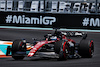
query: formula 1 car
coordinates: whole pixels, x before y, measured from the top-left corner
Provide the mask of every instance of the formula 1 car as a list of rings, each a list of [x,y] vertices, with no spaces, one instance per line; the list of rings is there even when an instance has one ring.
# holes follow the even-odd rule
[[[57,58],[59,60],[65,60],[69,58],[79,58],[81,57],[92,58],[94,50],[94,45],[93,40],[87,40],[86,37],[88,36],[83,36],[82,41],[81,39],[80,43],[76,43],[75,41],[71,39],[67,39],[68,34],[65,32],[55,31],[54,34],[49,34],[45,35],[43,40],[38,40],[34,39],[33,42],[34,43],[27,43],[25,39],[21,40],[23,39],[18,39],[14,41],[13,42],[12,47],[10,46],[7,47],[7,52],[6,54],[7,56],[10,55],[16,60],[22,60],[25,56],[30,57],[35,57],[39,56],[37,57],[50,58]]]

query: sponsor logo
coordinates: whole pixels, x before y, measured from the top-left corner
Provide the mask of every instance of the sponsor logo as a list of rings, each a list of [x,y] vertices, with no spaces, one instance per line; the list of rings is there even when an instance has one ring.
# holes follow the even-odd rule
[[[19,24],[33,24],[46,25],[54,25],[52,24],[56,22],[56,18],[54,17],[46,17],[48,16],[44,17],[40,16],[39,18],[35,17],[30,17],[32,18],[28,17],[24,16],[26,15],[22,15],[16,16],[17,15],[11,16],[13,15],[8,15],[6,18],[6,23]]]
[[[100,19],[98,18],[93,19],[95,18],[84,18],[82,23],[84,27],[85,26],[91,26],[96,27],[100,27]]]

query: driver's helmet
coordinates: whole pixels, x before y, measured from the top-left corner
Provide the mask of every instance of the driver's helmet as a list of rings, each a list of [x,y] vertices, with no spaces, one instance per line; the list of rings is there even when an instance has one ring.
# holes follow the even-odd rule
[[[49,38],[52,40],[57,40],[57,36],[53,36]]]

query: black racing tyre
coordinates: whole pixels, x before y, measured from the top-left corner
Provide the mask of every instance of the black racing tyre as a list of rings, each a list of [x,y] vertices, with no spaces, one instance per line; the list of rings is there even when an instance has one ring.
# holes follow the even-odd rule
[[[26,56],[20,55],[17,56],[16,52],[21,51],[25,52],[26,48],[26,45],[22,43],[24,42],[20,39],[16,40],[15,40],[12,45],[12,58],[14,58],[16,60],[21,60]],[[22,47],[23,46],[25,47]]]
[[[56,42],[54,45],[55,53],[59,54],[59,56],[58,60],[66,60],[67,58],[66,50],[66,46],[62,47],[64,42],[64,41],[61,40],[61,41]],[[64,48],[64,52],[63,50]]]
[[[59,41],[54,44],[54,47],[55,53],[59,54],[59,53],[61,49],[62,44],[62,40]]]
[[[82,57],[87,58],[92,58],[94,51],[94,46],[93,41],[89,41],[89,40],[84,39],[80,42],[79,49],[79,53]]]
[[[19,40],[15,40],[12,45],[12,49],[13,51],[17,51],[22,50],[22,46],[24,45],[24,48],[25,50],[25,46],[26,47],[23,43],[21,39],[17,39]]]

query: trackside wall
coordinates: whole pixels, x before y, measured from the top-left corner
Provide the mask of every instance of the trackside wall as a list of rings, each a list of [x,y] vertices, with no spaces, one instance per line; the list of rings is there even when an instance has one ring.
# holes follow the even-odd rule
[[[17,12],[0,12],[0,19],[1,23],[0,21],[0,26],[11,26],[26,27],[38,27],[49,28],[58,27],[63,28],[78,29],[100,29],[100,17],[99,17],[100,15],[92,14],[67,14],[61,13],[63,14],[55,13],[51,14],[53,13],[33,13]]]

